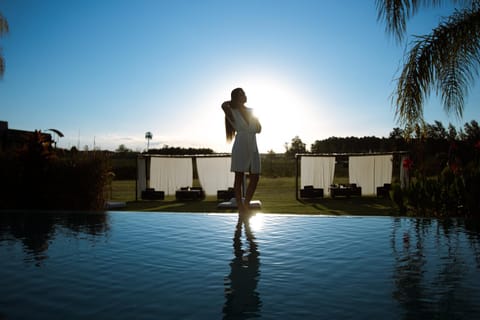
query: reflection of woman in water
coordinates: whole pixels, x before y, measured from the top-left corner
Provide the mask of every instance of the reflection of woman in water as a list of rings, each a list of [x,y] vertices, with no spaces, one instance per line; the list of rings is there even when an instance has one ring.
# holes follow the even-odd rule
[[[250,228],[248,218],[239,217],[234,236],[233,241],[234,252],[235,256],[230,263],[231,271],[229,275],[225,280],[225,292],[226,302],[223,309],[224,319],[240,319],[258,316],[260,311],[261,303],[259,294],[256,290],[260,274],[259,269],[260,264],[258,248],[253,234]],[[242,248],[242,243],[241,239],[242,233],[242,225],[245,225],[245,235],[249,245],[249,248]]]
[[[245,214],[248,212],[250,202],[256,189],[259,178],[260,170],[260,158],[256,141],[256,134],[261,132],[261,125],[257,118],[253,115],[253,111],[245,106],[247,98],[242,88],[236,88],[231,93],[231,101],[227,101],[222,104],[222,108],[225,113],[225,124],[227,141],[231,141],[235,136],[235,140],[232,149],[232,154],[231,171],[235,173],[234,188],[236,200],[240,215]],[[249,171],[249,182],[245,196],[245,202],[242,201],[242,189],[244,173]]]

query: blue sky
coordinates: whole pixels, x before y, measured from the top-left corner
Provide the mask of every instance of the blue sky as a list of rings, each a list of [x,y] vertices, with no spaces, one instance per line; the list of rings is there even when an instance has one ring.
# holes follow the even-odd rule
[[[0,83],[0,120],[8,121],[10,128],[26,130],[56,128],[66,135],[58,141],[58,146],[68,148],[74,146],[115,150],[121,143],[131,149],[141,151],[146,148],[145,131],[153,132],[151,148],[165,146],[208,147],[218,152],[229,152],[232,146],[225,142],[223,114],[220,108],[222,102],[229,99],[231,89],[243,86],[248,98],[248,106],[254,108],[264,128],[257,140],[261,151],[284,152],[284,144],[297,135],[309,146],[315,141],[333,136],[386,136],[397,126],[390,98],[405,49],[384,32],[384,25],[376,20],[375,0],[350,1],[264,0],[231,1],[227,0],[170,0],[68,0],[0,0],[0,10],[9,22],[10,32],[0,40],[6,62],[6,71]],[[438,100],[433,96],[425,107],[425,118],[431,124],[435,119],[461,128],[466,121],[479,120],[478,110],[479,92],[477,83],[470,91],[462,120],[445,114]],[[437,24],[441,16],[449,14],[452,8],[440,8],[416,17],[409,25],[409,34],[427,33]]]

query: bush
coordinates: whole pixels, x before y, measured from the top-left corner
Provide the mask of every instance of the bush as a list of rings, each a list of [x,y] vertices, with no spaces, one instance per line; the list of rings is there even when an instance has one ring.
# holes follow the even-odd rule
[[[418,215],[443,217],[456,216],[480,216],[480,201],[478,196],[480,193],[480,174],[478,168],[472,165],[472,167],[463,171],[455,171],[448,167],[444,168],[437,178],[420,178],[412,181],[408,187],[402,190],[399,185],[392,186],[391,198],[397,206],[402,214],[408,212]]]
[[[43,203],[48,204],[48,209],[98,210],[103,210],[105,201],[104,194],[104,190],[107,183],[107,158],[88,156],[81,159],[57,161],[51,165],[47,177],[45,177],[45,181],[49,186],[50,191],[44,192],[54,201],[48,201],[48,199],[43,199]]]
[[[407,209],[406,202],[407,202],[406,195],[403,191],[399,183],[394,183],[391,188],[390,193],[389,191],[390,197],[395,204],[399,210],[399,214],[403,215],[407,213]]]
[[[49,144],[41,139],[41,135],[34,134],[26,146],[17,152],[8,154],[3,154],[0,158],[0,164],[4,190],[0,195],[0,209],[25,209],[48,210],[103,210],[105,201],[104,190],[107,181],[107,175],[109,171],[108,159],[104,154],[94,152],[90,153],[75,154],[59,159]]]

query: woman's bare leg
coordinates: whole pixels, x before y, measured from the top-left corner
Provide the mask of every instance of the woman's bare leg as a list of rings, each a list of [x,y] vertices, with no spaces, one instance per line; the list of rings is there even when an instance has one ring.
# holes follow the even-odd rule
[[[234,187],[235,197],[239,211],[239,215],[241,215],[245,213],[246,212],[246,208],[243,202],[242,187],[243,186],[244,174],[243,172],[235,172]]]
[[[249,207],[250,201],[251,201],[256,190],[257,185],[259,180],[259,174],[250,174],[249,177],[249,181],[248,186],[246,192],[245,201],[245,205],[248,209]]]

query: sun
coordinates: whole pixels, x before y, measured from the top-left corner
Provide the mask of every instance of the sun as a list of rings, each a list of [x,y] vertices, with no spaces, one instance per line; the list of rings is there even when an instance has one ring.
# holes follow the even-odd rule
[[[254,109],[254,113],[259,119],[262,125],[262,132],[257,137],[259,148],[263,152],[271,150],[277,153],[285,152],[285,143],[291,142],[292,138],[305,132],[305,127],[309,125],[311,117],[308,114],[308,105],[304,96],[299,90],[288,84],[279,82],[278,80],[260,78],[246,82],[243,86],[247,96],[247,106]]]
[[[260,153],[266,153],[270,151],[277,153],[285,153],[285,143],[290,144],[294,136],[299,136],[308,148],[309,138],[315,136],[321,126],[319,123],[326,118],[326,114],[320,118],[314,116],[316,108],[312,103],[317,101],[311,98],[311,94],[306,93],[305,88],[291,81],[294,77],[286,77],[274,72],[264,72],[241,72],[234,76],[227,76],[211,83],[215,83],[212,87],[202,88],[200,94],[195,96],[196,101],[189,101],[185,103],[195,105],[197,100],[202,101],[202,106],[188,112],[184,117],[190,119],[189,126],[195,137],[198,144],[201,145],[208,141],[210,147],[217,151],[226,152],[231,152],[231,143],[227,143],[225,139],[224,116],[220,106],[223,101],[229,100],[231,90],[238,87],[243,88],[247,96],[247,107],[252,108],[259,119],[263,129],[257,136],[257,143]],[[205,123],[208,123],[208,130],[205,130]]]

